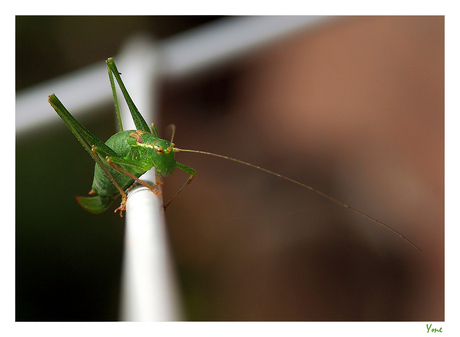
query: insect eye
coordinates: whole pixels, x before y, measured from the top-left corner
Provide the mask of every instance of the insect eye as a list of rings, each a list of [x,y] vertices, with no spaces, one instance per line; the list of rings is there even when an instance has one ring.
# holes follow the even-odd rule
[[[160,147],[158,147],[157,146],[156,151],[158,154],[162,154],[163,153],[163,149]]]

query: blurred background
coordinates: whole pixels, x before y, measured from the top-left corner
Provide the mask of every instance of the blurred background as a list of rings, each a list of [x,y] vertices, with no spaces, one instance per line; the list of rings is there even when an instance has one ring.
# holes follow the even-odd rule
[[[161,79],[158,85],[159,117],[155,122],[163,136],[169,123],[177,126],[174,142],[178,147],[210,151],[244,160],[303,182],[382,221],[409,238],[422,249],[421,253],[390,231],[303,188],[246,166],[198,154],[177,153],[176,160],[197,170],[196,178],[165,212],[187,320],[401,321],[444,321],[444,17],[340,17],[281,38],[219,66],[186,77]],[[84,212],[72,197],[87,194],[91,187],[94,163],[57,115],[54,123],[16,135],[16,321],[98,321],[118,319],[124,221],[110,211],[97,216]],[[16,21],[16,90],[20,91],[82,67],[98,63],[105,69],[105,58],[117,55],[123,44],[135,34],[142,32],[160,40],[227,18],[190,16],[141,17],[47,17],[17,16]],[[80,118],[80,122],[103,141],[117,131],[112,103]],[[172,195],[188,176],[180,171],[163,180],[165,200]]]

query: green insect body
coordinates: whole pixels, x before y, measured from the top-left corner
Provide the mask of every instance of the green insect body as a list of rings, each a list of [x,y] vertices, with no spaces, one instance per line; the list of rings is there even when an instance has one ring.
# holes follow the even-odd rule
[[[120,216],[125,209],[127,197],[124,191],[137,182],[149,188],[156,194],[162,193],[158,189],[138,178],[146,172],[155,167],[156,171],[156,186],[160,185],[158,178],[170,175],[176,167],[190,174],[189,178],[165,205],[165,207],[192,181],[196,171],[175,161],[175,152],[181,151],[172,142],[161,139],[154,124],[150,130],[142,116],[137,109],[124,86],[113,59],[109,58],[107,62],[110,80],[114,94],[115,105],[120,127],[122,129],[122,124],[116,96],[112,74],[115,76],[126,100],[136,126],[138,130],[122,130],[112,136],[104,144],[94,136],[73,117],[54,94],[49,95],[49,102],[83,146],[96,162],[92,190],[88,193],[97,195],[88,197],[78,196],[76,198],[79,204],[89,212],[98,213],[105,211],[119,195],[123,196],[120,206],[114,211],[120,211]]]
[[[143,133],[140,135],[134,130],[118,132],[110,137],[105,144],[116,152],[123,159],[118,161],[118,166],[134,175],[138,178],[153,167],[155,167],[158,175],[166,176],[172,173],[175,167],[175,162],[174,153],[169,142],[153,135],[149,133]],[[92,192],[99,195],[92,197],[77,197],[77,200],[81,206],[90,211],[97,213],[103,211],[111,205],[113,200],[120,194],[118,190],[98,164],[96,164],[92,187]],[[107,162],[102,162],[123,191],[127,189],[136,181],[123,173],[111,167]],[[154,147],[166,149],[163,153],[157,153]],[[94,201],[99,200],[98,206],[94,210]],[[112,159],[112,162],[117,163],[117,159]]]
[[[399,236],[416,248],[421,250],[406,237],[391,227],[376,219],[338,200],[307,185],[261,167],[236,159],[221,155],[203,151],[177,148],[173,142],[161,139],[154,123],[150,129],[136,107],[122,81],[113,59],[106,60],[120,131],[112,136],[104,143],[95,137],[74,118],[54,94],[50,95],[48,101],[86,150],[96,162],[93,183],[90,197],[76,196],[78,203],[86,210],[93,213],[99,213],[105,211],[120,194],[122,198],[121,204],[115,211],[120,211],[120,217],[126,208],[127,196],[125,192],[136,182],[147,187],[155,194],[162,193],[159,189],[139,179],[141,175],[154,167],[156,171],[156,186],[162,186],[158,177],[165,177],[173,173],[174,169],[178,168],[188,173],[189,177],[164,206],[166,208],[177,195],[194,179],[195,170],[176,161],[175,154],[180,151],[209,155],[221,158],[249,166],[286,180],[308,189],[386,228]],[[113,76],[115,77],[127,103],[137,130],[123,130]]]

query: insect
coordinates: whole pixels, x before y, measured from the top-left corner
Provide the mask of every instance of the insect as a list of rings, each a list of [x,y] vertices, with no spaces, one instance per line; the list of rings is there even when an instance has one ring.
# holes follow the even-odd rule
[[[164,206],[166,208],[194,178],[196,171],[192,168],[180,163],[175,160],[175,154],[182,151],[208,155],[225,159],[249,166],[286,180],[310,190],[386,228],[399,236],[421,252],[418,247],[402,234],[380,221],[338,200],[307,185],[264,168],[233,158],[218,154],[203,151],[178,148],[173,142],[174,130],[170,141],[161,138],[154,123],[149,127],[133,102],[121,78],[113,58],[106,60],[120,130],[104,143],[94,136],[74,118],[54,94],[49,95],[48,101],[96,163],[92,187],[88,197],[76,196],[77,202],[86,210],[93,213],[100,213],[108,209],[116,197],[121,196],[121,204],[114,212],[120,211],[120,217],[126,209],[127,195],[125,191],[136,183],[146,186],[157,195],[161,193],[158,187],[162,185],[159,178],[171,175],[176,167],[189,174],[188,178]],[[114,76],[126,101],[137,130],[123,130],[115,85]],[[154,186],[138,178],[154,166],[156,170],[155,186]]]

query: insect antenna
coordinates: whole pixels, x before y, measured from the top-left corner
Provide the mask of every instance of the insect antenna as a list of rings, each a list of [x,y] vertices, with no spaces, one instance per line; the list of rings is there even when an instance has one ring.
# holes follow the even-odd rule
[[[290,178],[269,170],[253,164],[240,160],[226,156],[204,151],[185,149],[180,149],[176,148],[176,151],[188,152],[193,153],[203,154],[225,159],[239,163],[265,172],[278,177],[286,180],[303,187],[309,189],[309,190],[318,194],[325,198],[346,208],[376,223],[384,227],[400,237],[410,244],[415,248],[420,251],[422,250],[406,237],[402,234],[391,227],[380,221],[350,206],[312,187],[302,183]]]
[[[171,128],[172,129],[172,133],[170,143],[173,144],[173,141],[175,134],[176,127],[175,124],[170,124],[167,128],[167,129]]]

